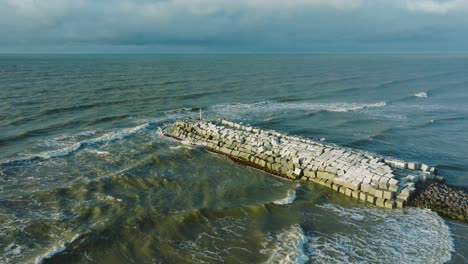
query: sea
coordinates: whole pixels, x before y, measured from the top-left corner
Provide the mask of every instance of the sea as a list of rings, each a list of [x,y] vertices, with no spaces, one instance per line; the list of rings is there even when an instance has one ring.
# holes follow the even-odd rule
[[[468,263],[468,224],[444,218],[427,209],[412,208],[387,210],[363,203],[310,182],[291,182],[233,162],[227,158],[164,136],[161,131],[175,121],[182,119],[213,119],[220,118],[382,155],[437,166],[450,185],[468,187],[468,55],[408,54],[284,54],[78,55],[0,54],[0,263],[352,263]]]

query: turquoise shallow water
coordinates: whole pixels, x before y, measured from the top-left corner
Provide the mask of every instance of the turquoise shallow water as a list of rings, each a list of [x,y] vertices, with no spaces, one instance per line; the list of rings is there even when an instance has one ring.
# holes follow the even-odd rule
[[[162,136],[159,129],[179,118],[196,118],[201,107],[204,116],[225,118],[253,125],[369,151],[384,155],[436,165],[451,184],[468,187],[468,56],[418,55],[0,55],[0,224],[0,263],[268,263],[329,263],[344,262],[377,263],[468,263],[468,228],[466,224],[446,220],[427,210],[415,209],[388,211],[367,206],[312,184],[288,182],[237,164],[201,149],[188,147]]]

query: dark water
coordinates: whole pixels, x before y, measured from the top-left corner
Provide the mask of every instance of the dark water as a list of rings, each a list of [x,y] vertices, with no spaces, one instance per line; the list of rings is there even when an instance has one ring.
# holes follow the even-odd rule
[[[159,129],[180,118],[197,117],[200,106],[205,116],[225,118],[296,135],[314,138],[394,157],[436,165],[452,185],[468,186],[468,56],[404,55],[77,55],[0,55],[0,263],[344,263],[468,263],[468,225],[446,220],[427,210],[413,209],[386,211],[351,200],[314,184],[288,182],[258,171],[235,164],[225,158],[162,137]]]

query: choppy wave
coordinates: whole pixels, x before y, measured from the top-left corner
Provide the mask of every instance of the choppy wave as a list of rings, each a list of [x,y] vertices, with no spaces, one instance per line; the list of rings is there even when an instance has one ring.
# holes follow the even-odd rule
[[[428,96],[426,92],[417,92],[419,93],[415,93],[413,96],[421,98],[427,98]]]
[[[356,230],[356,232],[346,233],[337,232],[332,234],[316,233],[310,236],[307,248],[310,253],[309,257],[315,262],[324,263],[348,263],[352,262],[373,263],[443,263],[449,261],[454,250],[454,244],[449,228],[437,214],[429,210],[415,209],[385,211],[377,208],[346,208],[329,204],[317,206],[337,216],[343,225]]]
[[[304,247],[308,240],[307,236],[304,233],[300,225],[296,224],[296,225],[291,226],[291,228],[284,231],[279,234],[274,238],[268,238],[274,241],[274,248],[270,250],[266,250],[264,253],[270,256],[266,263],[279,263],[284,264],[293,263],[297,264],[306,263],[309,259],[307,255],[305,254]]]
[[[21,158],[5,160],[0,162],[0,165],[8,165],[28,162],[41,161],[59,157],[67,156],[78,151],[79,150],[86,147],[92,146],[123,139],[128,137],[140,131],[148,129],[154,126],[152,123],[144,123],[146,124],[139,125],[135,127],[127,128],[119,130],[106,133],[98,137],[73,143],[68,146],[54,150],[46,151],[36,154],[31,154]]]

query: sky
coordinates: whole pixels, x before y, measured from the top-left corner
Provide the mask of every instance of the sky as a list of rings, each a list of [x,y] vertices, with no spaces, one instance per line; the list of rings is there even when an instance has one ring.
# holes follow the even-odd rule
[[[464,53],[468,52],[468,0],[0,0],[0,53],[349,53],[373,52],[380,53]]]

